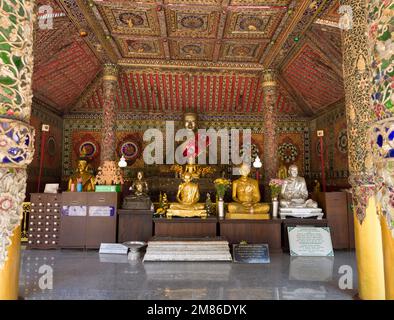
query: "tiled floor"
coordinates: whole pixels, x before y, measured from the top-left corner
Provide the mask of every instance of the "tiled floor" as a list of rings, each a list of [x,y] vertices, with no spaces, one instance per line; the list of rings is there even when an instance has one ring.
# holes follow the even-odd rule
[[[271,254],[271,263],[262,265],[226,263],[184,262],[161,263],[156,262],[146,263],[128,261],[126,256],[99,255],[97,251],[59,250],[53,251],[23,250],[20,284],[20,295],[25,299],[308,299],[352,299],[357,291],[357,272],[354,251],[336,251],[334,257],[313,258],[309,257],[291,257],[287,254]],[[346,275],[350,275],[349,270],[353,271],[353,289],[339,289],[340,278],[345,274],[339,272],[340,266],[345,266]],[[50,287],[51,271],[53,276],[53,289],[40,289],[44,286]],[[351,277],[344,283],[351,284]]]

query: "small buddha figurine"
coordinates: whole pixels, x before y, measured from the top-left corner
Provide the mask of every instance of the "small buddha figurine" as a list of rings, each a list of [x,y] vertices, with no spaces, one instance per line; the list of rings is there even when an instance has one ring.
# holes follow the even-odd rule
[[[82,183],[82,191],[85,192],[94,191],[95,189],[95,179],[94,175],[89,172],[88,169],[88,161],[82,158],[78,160],[77,171],[71,176],[68,182],[68,191],[71,191],[72,187],[71,188],[72,184],[73,184],[77,185],[78,181]]]
[[[127,209],[148,209],[151,207],[152,203],[148,194],[149,189],[147,181],[144,179],[143,172],[139,171],[137,174],[137,180],[133,181],[132,186],[128,189],[133,192],[128,196],[125,197],[123,203],[122,208]]]
[[[283,180],[287,178],[288,176],[287,171],[288,171],[286,166],[283,162],[282,160],[280,163],[280,165],[278,169],[277,178]]]
[[[136,197],[147,196],[149,190],[147,181],[144,178],[143,172],[142,171],[138,171],[137,174],[137,180],[134,181],[129,189],[129,190],[133,192]]]
[[[233,218],[247,218],[244,214],[253,215],[254,218],[259,218],[254,215],[267,215],[270,208],[269,204],[264,203],[260,203],[261,196],[259,189],[258,181],[252,178],[248,177],[251,170],[250,165],[243,163],[239,170],[241,177],[233,182],[232,187],[232,198],[234,202],[228,204],[228,211],[232,219]]]
[[[321,191],[321,186],[319,181],[318,180],[314,180],[315,185],[314,186],[314,193],[320,193]]]
[[[281,191],[281,197],[280,206],[283,208],[317,208],[318,204],[314,201],[312,199],[308,199],[308,192],[305,180],[303,177],[298,176],[298,167],[295,165],[291,165],[288,171],[289,177],[284,180]]]
[[[171,203],[167,212],[167,217],[170,218],[173,216],[190,217],[198,216],[203,217],[207,217],[207,213],[204,207],[204,203],[198,203],[200,197],[199,188],[198,184],[192,182],[192,175],[187,172],[183,176],[184,182],[179,185],[178,191],[176,197],[178,203]]]

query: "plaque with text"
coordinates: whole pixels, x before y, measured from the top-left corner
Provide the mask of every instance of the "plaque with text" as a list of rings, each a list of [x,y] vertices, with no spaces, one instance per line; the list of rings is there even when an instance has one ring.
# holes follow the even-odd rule
[[[87,206],[63,206],[62,209],[62,215],[67,216],[77,216],[81,217],[82,216],[86,216],[87,208]]]
[[[330,227],[306,227],[299,226],[297,227],[288,227],[288,232],[290,251],[290,256],[308,256],[310,257],[315,256],[334,256],[334,252],[333,250],[330,231]]]
[[[261,264],[270,263],[269,250],[268,244],[233,244],[233,261],[239,263],[257,264]]]
[[[89,216],[96,217],[109,217],[114,216],[115,210],[116,209],[112,206],[90,206],[89,209]]]

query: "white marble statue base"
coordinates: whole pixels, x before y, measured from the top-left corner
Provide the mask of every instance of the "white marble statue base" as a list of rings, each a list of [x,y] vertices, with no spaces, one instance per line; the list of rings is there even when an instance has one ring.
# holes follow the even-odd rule
[[[318,220],[321,220],[324,214],[321,208],[280,208],[279,210],[279,214],[281,218],[281,219],[285,219],[288,216],[299,218],[304,218],[317,217]]]

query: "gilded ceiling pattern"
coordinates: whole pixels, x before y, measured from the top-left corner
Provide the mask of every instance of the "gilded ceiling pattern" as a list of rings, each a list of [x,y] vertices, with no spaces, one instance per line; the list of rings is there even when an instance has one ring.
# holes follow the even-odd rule
[[[316,0],[142,0],[137,2],[117,0],[39,0],[37,5],[52,4],[57,12],[64,12],[67,16],[54,19],[54,30],[37,30],[35,42],[35,57],[34,92],[37,98],[64,112],[80,112],[94,109],[95,104],[100,108],[98,97],[88,103],[77,102],[89,97],[93,81],[104,62],[118,63],[124,70],[135,66],[137,70],[126,80],[121,78],[117,104],[121,110],[140,112],[143,105],[148,111],[193,109],[219,113],[228,111],[245,112],[259,110],[260,92],[257,88],[258,79],[263,69],[271,65],[283,72],[279,75],[286,83],[278,102],[284,113],[302,116],[310,116],[322,111],[325,107],[343,97],[341,68],[341,52],[339,31],[313,21],[338,19],[338,1]],[[164,92],[176,98],[165,97]],[[177,90],[181,107],[177,103]],[[320,83],[311,87],[315,81]],[[241,96],[242,105],[238,104]]]

